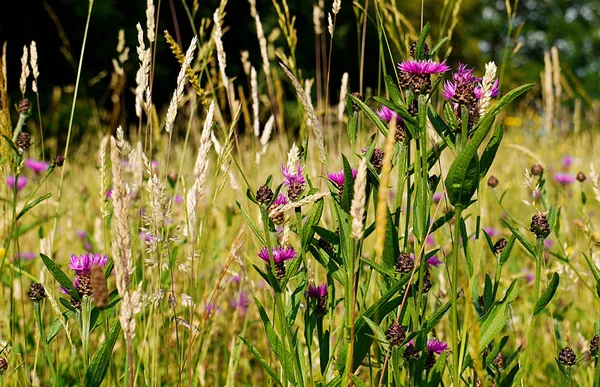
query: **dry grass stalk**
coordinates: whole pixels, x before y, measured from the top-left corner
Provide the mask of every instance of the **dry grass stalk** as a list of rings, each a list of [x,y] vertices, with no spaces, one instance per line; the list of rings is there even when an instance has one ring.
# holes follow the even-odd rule
[[[295,208],[296,208],[311,204],[324,197],[330,194],[329,192],[320,192],[307,196],[298,201],[294,202],[289,202],[285,204],[280,205],[272,209],[269,214],[269,217],[273,217],[279,214],[279,213],[283,213]]]
[[[155,39],[155,8],[152,0],[147,0],[146,17],[146,23],[147,37],[150,43],[153,43]]]
[[[27,79],[30,75],[30,71],[28,63],[28,50],[27,46],[23,46],[23,52],[21,60],[21,73],[20,80],[19,84],[21,93],[22,93],[22,97],[25,98],[26,91],[27,85]]]
[[[375,249],[378,257],[382,256],[388,217],[388,208],[387,199],[390,174],[392,167],[392,159],[394,152],[394,136],[396,125],[395,119],[390,120],[388,135],[384,147],[384,155],[378,195],[378,202],[376,210],[376,227],[375,231],[376,237]]]
[[[33,77],[32,86],[32,90],[34,93],[38,93],[37,82],[39,75],[38,60],[38,56],[36,42],[32,41],[30,45],[30,65],[32,72]]]
[[[554,119],[554,103],[553,80],[552,61],[549,53],[545,51],[544,58],[544,62],[545,66],[544,70],[542,74],[542,95],[544,103],[544,126],[547,131],[552,131],[553,127],[552,127]]]
[[[135,95],[136,97],[135,102],[136,116],[141,120],[143,110],[144,93],[149,93],[146,97],[147,102],[150,98],[149,91],[149,76],[151,56],[150,49],[146,49],[144,39],[144,34],[141,26],[138,22],[136,26],[138,33],[138,43],[137,52],[140,64],[140,66],[136,74],[136,84]]]
[[[363,157],[360,162],[356,177],[354,188],[354,196],[352,201],[350,213],[352,217],[352,229],[351,236],[357,240],[361,240],[363,233],[363,220],[365,212],[366,198],[367,164],[366,166],[367,159]]]
[[[263,132],[260,138],[260,142],[261,148],[256,154],[256,164],[260,164],[261,158],[266,152],[268,148],[269,142],[270,137],[274,126],[274,120],[275,122],[274,116],[271,116],[265,125]]]
[[[251,67],[250,73],[251,75],[251,93],[252,99],[253,121],[253,125],[254,133],[257,138],[260,136],[259,108],[258,90],[257,73],[254,67]]]
[[[321,162],[326,163],[327,157],[323,136],[323,129],[321,124],[317,117],[311,100],[302,88],[299,82],[296,78],[284,64],[280,64],[286,74],[293,84],[299,99],[304,107],[307,117],[307,123],[309,127],[313,129],[314,139],[319,150]]]
[[[490,105],[492,89],[496,78],[497,67],[492,60],[485,65],[485,71],[484,76],[482,80],[482,97],[479,103],[479,115],[483,116],[485,112],[486,112]]]
[[[185,83],[185,76],[187,68],[190,66],[193,59],[194,51],[196,48],[196,39],[194,36],[186,53],[185,58],[177,78],[177,87],[170,102],[167,113],[165,127],[165,131],[170,134],[171,134],[176,116],[177,114],[178,106],[183,98],[183,94]]]
[[[338,106],[338,122],[342,123],[345,109],[345,103],[347,95],[348,89],[348,74],[347,72],[343,74],[341,82],[340,94],[340,98]]]

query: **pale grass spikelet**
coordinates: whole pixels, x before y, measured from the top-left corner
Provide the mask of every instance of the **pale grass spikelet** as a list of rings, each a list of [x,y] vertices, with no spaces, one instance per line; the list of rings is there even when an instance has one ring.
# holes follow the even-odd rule
[[[221,18],[220,13],[218,8],[213,15],[214,25],[214,31],[212,36],[214,41],[217,52],[217,58],[223,84],[226,90],[229,90],[229,80],[226,74],[226,55],[223,44],[222,39]]]
[[[266,152],[268,148],[269,142],[270,137],[274,126],[275,117],[272,115],[269,119],[265,125],[263,132],[260,138],[260,142],[261,148],[256,154],[256,164],[260,164],[261,158]]]
[[[287,155],[287,169],[290,171],[294,170],[299,160],[299,149],[295,142],[294,142]]]
[[[539,196],[540,191],[540,187],[533,176],[527,167],[524,174],[524,186],[528,191],[530,197],[534,199],[530,202],[527,200],[523,200],[523,203],[529,206],[536,207],[536,201]]]
[[[376,238],[375,249],[378,257],[382,256],[388,217],[388,208],[387,200],[389,179],[392,166],[392,157],[394,153],[394,130],[396,126],[395,118],[390,121],[388,135],[385,142],[384,149],[384,156],[382,164],[382,171],[380,176],[380,180],[378,196],[378,202],[376,210],[375,230]]]
[[[365,213],[366,197],[367,166],[366,165],[367,159],[363,156],[358,168],[354,187],[354,196],[351,205],[350,213],[352,217],[352,229],[351,236],[357,240],[361,240],[363,233],[363,218]]]
[[[594,194],[595,199],[599,202],[600,202],[600,178],[595,169],[593,162],[590,162],[590,167],[589,178],[592,183],[592,187]]]
[[[304,108],[307,118],[308,125],[313,131],[315,141],[319,150],[321,162],[326,163],[327,159],[327,156],[324,143],[322,126],[316,115],[311,99],[308,96],[304,91],[296,78],[289,70],[286,66],[281,63],[281,66],[288,77],[291,81]]]
[[[334,25],[333,20],[330,12],[328,15],[328,30],[329,34],[333,37],[334,33]]]
[[[322,33],[321,19],[323,16],[323,11],[319,5],[315,4],[313,7],[313,17],[314,33],[317,35],[323,34]]]
[[[307,196],[297,201],[291,201],[286,204],[280,205],[272,209],[269,213],[269,217],[273,217],[278,214],[286,212],[292,209],[300,207],[311,204],[324,197],[330,194],[329,192],[317,192],[317,193]]]
[[[555,45],[551,49],[552,68],[555,97],[556,101],[559,102],[562,95],[561,74],[561,70],[559,54],[558,49]]]
[[[168,252],[169,232],[165,225],[172,223],[172,204],[167,194],[167,188],[165,184],[159,180],[157,176],[154,175],[148,180],[146,188],[148,194],[148,198],[146,204],[148,210],[144,212],[143,219],[145,228],[141,229],[147,236],[145,241],[148,257],[145,261],[148,268],[154,268],[160,266],[162,270],[168,270]]]
[[[242,50],[240,53],[240,58],[243,66],[244,72],[248,77],[250,74],[250,70],[252,66],[249,60],[249,51],[247,50]]]
[[[553,80],[553,76],[551,56],[548,52],[544,52],[544,70],[542,73],[542,96],[544,103],[544,126],[546,131],[552,131],[552,127],[554,119],[554,103]]]
[[[333,3],[332,7],[332,11],[334,15],[337,15],[341,9],[341,0],[334,0]]]
[[[260,133],[259,111],[258,88],[257,77],[257,73],[254,67],[252,67],[250,72],[251,76],[251,92],[252,100],[253,120],[254,118],[253,125],[254,133],[257,138],[259,137]]]
[[[434,127],[429,118],[427,118],[426,123],[427,133],[433,144],[436,144],[442,141],[441,137],[438,134]]]
[[[100,146],[99,154],[100,166],[100,210],[102,218],[105,219],[109,216],[108,203],[106,196],[108,190],[107,173],[107,148],[109,137],[105,136],[102,140]]]
[[[38,60],[38,56],[36,42],[32,41],[30,45],[30,65],[33,77],[32,86],[32,91],[35,93],[39,92],[38,91],[37,86],[37,82],[39,75]]]
[[[135,102],[136,116],[141,119],[142,115],[142,109],[144,98],[144,94],[148,88],[149,82],[150,60],[151,56],[150,49],[146,49],[144,41],[144,32],[139,22],[136,26],[138,33],[138,43],[137,52],[140,63],[140,66],[136,74],[136,84],[135,95],[136,97]]]
[[[340,98],[338,106],[338,120],[340,123],[344,120],[343,119],[345,108],[345,103],[347,95],[348,89],[348,74],[349,73],[345,72],[342,77],[341,83],[340,94]]]
[[[23,97],[24,99],[26,91],[27,85],[27,79],[30,75],[30,71],[28,61],[28,50],[27,46],[23,46],[23,54],[21,60],[21,73],[19,85]]]
[[[146,17],[146,27],[147,37],[150,43],[153,43],[155,39],[155,8],[152,0],[147,0]]]
[[[194,36],[186,53],[184,62],[181,67],[177,80],[177,86],[169,105],[166,118],[165,129],[167,133],[171,134],[175,119],[177,115],[178,106],[181,102],[183,95],[186,78],[186,71],[193,59],[193,56],[197,41]]]
[[[494,83],[496,79],[497,68],[494,62],[490,60],[485,66],[485,71],[484,76],[482,80],[482,95],[481,99],[479,103],[479,113],[480,117],[483,116],[488,109],[490,105],[492,91]]]

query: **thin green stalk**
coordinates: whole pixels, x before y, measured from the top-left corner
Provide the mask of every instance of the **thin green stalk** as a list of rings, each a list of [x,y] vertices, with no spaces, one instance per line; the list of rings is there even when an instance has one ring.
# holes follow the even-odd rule
[[[46,338],[44,331],[44,328],[41,316],[41,306],[39,301],[34,301],[34,314],[41,341],[42,341],[44,347],[44,351],[47,363],[50,370],[50,374],[52,379],[56,378],[55,377],[55,372],[51,356]]]
[[[81,303],[81,310],[80,314],[81,318],[81,331],[82,347],[84,367],[87,370],[89,363],[89,344],[90,326],[91,304],[91,298],[88,296],[83,296]]]
[[[452,348],[453,368],[452,372],[453,376],[453,381],[455,385],[459,385],[459,360],[458,341],[458,305],[457,293],[459,273],[459,265],[458,263],[460,255],[460,228],[462,212],[462,207],[458,205],[455,209],[455,218],[453,244],[452,280],[451,289],[452,306],[451,304],[452,324],[451,330],[452,332]]]

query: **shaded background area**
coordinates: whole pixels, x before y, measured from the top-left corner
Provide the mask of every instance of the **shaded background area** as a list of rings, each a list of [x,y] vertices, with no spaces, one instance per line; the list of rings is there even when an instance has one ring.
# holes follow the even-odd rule
[[[505,85],[526,82],[538,82],[544,65],[543,56],[554,44],[559,49],[564,78],[570,81],[576,93],[587,93],[593,98],[600,98],[600,0],[527,0],[518,2],[515,30],[519,30],[518,40],[509,42],[510,49],[519,47],[506,70]],[[22,47],[34,39],[37,43],[39,53],[41,109],[70,109],[70,104],[51,105],[50,100],[56,87],[67,88],[74,83],[88,8],[87,0],[41,0],[11,3],[11,11],[0,14],[0,41],[7,41],[9,88],[14,103],[19,98],[18,85]],[[116,57],[118,30],[124,29],[130,55],[126,66],[128,90],[125,94],[127,111],[133,112],[133,95],[130,91],[135,85],[135,74],[138,64],[135,48],[137,44],[136,23],[145,24],[145,1],[95,1],[85,56],[80,95],[83,99],[93,100],[100,104],[107,103],[112,58]],[[455,65],[459,60],[481,68],[487,60],[501,62],[508,28],[505,0],[463,0],[452,42],[453,49],[449,61]],[[259,48],[247,0],[230,0],[226,7],[224,45],[228,56],[227,71],[230,77],[243,75],[240,50],[249,50],[251,63],[257,68],[261,66]],[[351,89],[358,88],[359,57],[356,15],[349,2],[344,0],[338,21],[332,54],[332,85],[337,85],[343,72],[350,72]],[[295,16],[298,39],[297,63],[306,78],[315,77],[315,39],[313,21],[313,3],[301,0],[288,1],[291,13]],[[179,66],[168,48],[163,33],[158,33],[153,101],[158,108],[166,104],[172,95]],[[184,47],[188,45],[193,34],[181,0],[162,0],[160,7],[159,32],[168,29],[175,38],[178,30]],[[371,23],[367,35],[365,86],[376,87],[378,80],[378,49],[376,31]],[[277,16],[270,0],[256,0],[266,34],[278,27]],[[398,2],[399,7],[412,25],[419,27],[420,2]],[[425,20],[432,20],[433,36],[437,38],[436,26],[443,1],[425,1]],[[194,24],[199,25],[201,18],[211,18],[219,1],[202,1]],[[85,116],[92,114],[92,107],[83,103],[78,105],[76,120],[83,126],[87,122]],[[48,134],[60,134],[66,123],[61,121],[50,125]],[[281,35],[277,46],[287,47]],[[326,2],[324,10],[329,11],[332,5]],[[126,121],[136,121],[131,114]]]

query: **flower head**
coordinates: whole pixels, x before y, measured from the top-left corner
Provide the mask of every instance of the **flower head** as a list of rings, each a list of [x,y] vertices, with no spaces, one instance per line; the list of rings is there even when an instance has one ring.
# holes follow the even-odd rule
[[[36,173],[39,173],[45,171],[49,168],[49,163],[41,161],[37,161],[32,159],[27,159],[25,162],[25,166],[31,170]]]
[[[18,191],[22,190],[25,186],[29,180],[25,177],[21,176],[20,175],[16,181],[17,191]],[[8,176],[7,179],[7,185],[8,185],[10,189],[14,189],[15,185],[15,177],[13,176]]]
[[[377,111],[377,113],[382,120],[386,122],[392,121],[395,117],[397,125],[398,124],[402,122],[403,122],[402,118],[395,112],[384,105],[382,105],[381,109]]]
[[[77,230],[75,233],[78,238],[81,239],[85,239],[87,236],[87,232],[83,230]]]
[[[327,286],[326,284],[323,284],[315,286],[313,285],[309,285],[308,294],[309,297],[317,299],[322,297],[326,297],[328,293]]]
[[[284,179],[283,184],[289,187],[292,185],[303,185],[307,183],[302,173],[304,171],[299,163],[297,165],[297,171],[294,173],[290,171],[282,164],[281,169]]]
[[[283,194],[279,193],[276,199],[274,200],[273,205],[277,205],[276,206],[287,204],[289,201],[289,199]]]
[[[443,352],[448,349],[448,344],[445,342],[441,341],[436,338],[432,338],[427,341],[427,349],[429,352],[433,352],[439,354]]]
[[[342,170],[343,171],[329,173],[327,176],[331,182],[332,181],[336,186],[340,187],[344,186],[345,177],[344,175],[344,171]],[[357,174],[357,170],[353,168],[352,169],[352,175],[353,179],[355,179]]]
[[[433,74],[442,73],[450,70],[450,67],[446,65],[446,61],[439,63],[432,60],[406,60],[398,64],[398,68],[402,71],[407,73],[416,74]]]
[[[564,185],[572,184],[575,180],[575,176],[571,174],[558,172],[554,176],[554,181],[559,184]]]
[[[496,97],[499,93],[499,82],[497,78],[494,82],[490,91],[490,98],[492,98]],[[481,86],[476,86],[474,89],[475,94],[477,99],[480,100],[483,96],[483,91]]]
[[[562,159],[561,161],[561,165],[564,170],[568,170],[571,165],[572,165],[574,160],[573,156],[569,155],[565,155]]]
[[[277,246],[272,249],[273,259],[274,263],[278,264],[291,259],[295,258],[297,254],[295,250],[291,247],[281,247]],[[263,247],[258,253],[258,257],[270,263],[270,259],[269,252],[267,247]]]
[[[85,253],[78,256],[72,253],[70,257],[70,262],[69,269],[75,271],[77,275],[89,275],[91,268],[93,264],[104,266],[106,265],[108,258],[107,256],[98,254],[90,253]]]
[[[446,99],[450,101],[458,100],[459,102],[467,104],[472,103],[474,99],[479,99],[475,90],[476,86],[480,86],[481,79],[473,75],[474,68],[468,69],[466,65],[459,63],[457,71],[453,75],[453,81],[445,81],[442,96]]]
[[[443,262],[438,259],[437,256],[434,255],[427,260],[427,264],[435,267],[439,267]]]

